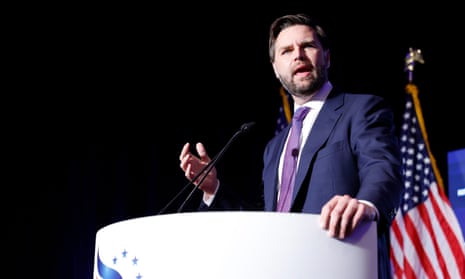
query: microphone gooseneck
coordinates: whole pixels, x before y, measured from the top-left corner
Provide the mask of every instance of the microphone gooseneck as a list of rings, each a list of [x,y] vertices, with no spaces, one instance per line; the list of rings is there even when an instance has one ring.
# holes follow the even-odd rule
[[[200,186],[206,178],[213,168],[222,157],[229,147],[235,140],[239,136],[243,133],[249,131],[255,124],[255,122],[250,122],[242,125],[240,129],[233,135],[227,143],[216,156],[212,158],[210,162],[206,165],[204,167],[199,173],[197,173],[195,177],[189,181],[173,199],[164,207],[159,211],[158,215],[164,213],[166,210],[180,195],[182,193],[190,186],[194,184],[194,182],[202,176],[198,184],[194,187],[178,209],[176,213],[180,213],[193,194]]]

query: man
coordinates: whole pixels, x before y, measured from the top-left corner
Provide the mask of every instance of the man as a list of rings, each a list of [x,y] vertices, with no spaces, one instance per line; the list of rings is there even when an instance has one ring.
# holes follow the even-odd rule
[[[330,52],[328,39],[322,27],[304,13],[277,18],[270,27],[269,42],[269,54],[274,73],[286,90],[293,98],[295,111],[302,107],[309,107],[308,113],[303,121],[300,145],[294,150],[299,166],[295,175],[289,208],[284,211],[320,214],[320,223],[330,236],[341,239],[346,237],[364,220],[376,220],[378,227],[378,242],[379,278],[391,278],[387,238],[389,234],[389,227],[396,213],[402,192],[400,153],[395,129],[393,112],[382,98],[374,95],[346,93],[333,86],[328,77],[328,70],[330,66]],[[263,188],[263,195],[257,198],[260,202],[260,207],[266,211],[277,211],[281,193],[282,174],[284,153],[290,132],[294,129],[291,125],[269,141],[265,148],[263,159],[264,167],[262,174]],[[218,181],[216,169],[212,170],[199,187],[204,193],[201,210],[234,209],[246,209],[247,208],[228,191],[227,183]],[[197,156],[190,152],[191,144],[185,143],[180,155],[180,166],[188,179],[193,179],[210,160],[202,143],[196,143]]]

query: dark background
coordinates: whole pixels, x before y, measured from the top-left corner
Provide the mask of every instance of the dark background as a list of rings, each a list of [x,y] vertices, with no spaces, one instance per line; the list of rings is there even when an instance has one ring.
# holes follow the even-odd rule
[[[212,157],[218,153],[243,123],[256,121],[255,129],[236,139],[217,166],[221,177],[236,183],[238,192],[244,193],[260,183],[261,157],[265,142],[273,136],[280,104],[279,85],[273,74],[268,58],[268,28],[273,18],[287,13],[304,12],[318,16],[333,42],[330,80],[348,91],[381,95],[391,103],[396,112],[397,123],[401,121],[407,80],[404,59],[410,47],[422,49],[425,64],[416,64],[413,82],[417,85],[431,149],[447,187],[446,167],[447,151],[465,147],[462,98],[463,60],[459,9],[446,3],[428,7],[410,2],[399,4],[378,3],[371,5],[344,4],[282,3],[276,6],[251,7],[233,2],[204,5],[197,3],[162,8],[145,5],[75,5],[24,7],[10,23],[17,28],[11,41],[17,61],[8,72],[14,75],[11,99],[4,104],[13,111],[7,120],[12,140],[6,148],[13,156],[7,159],[14,179],[5,185],[8,190],[4,203],[8,224],[8,247],[13,247],[11,258],[20,279],[40,275],[49,278],[92,278],[95,233],[104,226],[126,219],[157,214],[187,183],[179,166],[178,156],[184,143],[202,141]],[[183,210],[195,209],[199,196],[197,192]],[[166,212],[175,212],[183,201],[175,201]]]

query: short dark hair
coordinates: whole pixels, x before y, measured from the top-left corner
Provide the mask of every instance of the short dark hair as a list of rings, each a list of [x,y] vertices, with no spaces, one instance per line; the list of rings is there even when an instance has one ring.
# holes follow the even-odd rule
[[[284,15],[274,20],[270,27],[269,34],[269,53],[270,61],[274,63],[275,49],[275,43],[277,38],[281,31],[291,26],[298,25],[304,25],[308,26],[313,29],[316,33],[319,40],[322,46],[326,50],[328,50],[330,46],[329,44],[329,40],[326,33],[321,26],[317,21],[317,20],[303,13],[298,14]]]

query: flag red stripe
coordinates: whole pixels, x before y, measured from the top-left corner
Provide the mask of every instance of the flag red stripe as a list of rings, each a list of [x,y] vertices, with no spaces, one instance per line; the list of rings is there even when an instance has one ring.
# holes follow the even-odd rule
[[[431,236],[432,244],[436,253],[438,263],[442,272],[445,276],[445,278],[450,278],[450,274],[448,274],[446,264],[442,253],[441,248],[438,244],[438,239],[434,237],[435,233],[433,227],[431,223],[431,216],[436,217],[443,217],[441,210],[437,206],[436,198],[434,194],[430,191],[429,198],[433,208],[434,214],[430,215],[427,211],[427,208],[424,206],[419,207],[420,215],[424,224],[426,229]]]
[[[418,233],[417,228],[415,224],[408,213],[404,217],[404,221],[407,233],[413,244],[415,249],[418,256],[418,259],[426,273],[427,274],[431,275],[431,279],[437,278],[433,267],[428,255],[424,249],[423,250],[423,245],[422,240]],[[416,207],[421,213],[421,207],[424,207],[424,204],[421,204]]]
[[[397,260],[393,255],[394,255],[393,247],[391,245],[390,250],[390,255],[392,267],[393,270],[392,270],[394,278],[401,278],[403,272],[402,268]]]
[[[391,226],[391,243],[395,242],[396,241],[398,245],[396,246],[390,245],[390,257],[392,265],[392,271],[395,279],[396,278],[401,278],[401,276],[403,272],[402,267],[399,262],[403,259],[403,254],[400,259],[396,258],[395,247],[397,247],[401,249],[403,249],[403,237],[402,237],[399,225],[396,221],[394,221]]]
[[[438,205],[435,193],[431,193],[429,197],[437,220],[440,225],[443,234],[446,238],[450,245],[450,240],[447,231],[451,232],[447,221],[441,210]],[[437,239],[433,238],[434,242],[434,246],[437,254],[439,263],[441,270],[444,274],[445,278],[451,278],[451,275],[447,269],[447,266],[445,262],[441,251],[441,247],[439,247]],[[427,227],[430,234],[434,235],[433,229],[428,219],[428,223]]]
[[[439,195],[439,197],[444,206],[444,207],[449,206],[449,202],[445,196],[444,192],[443,192],[438,189],[438,193],[435,195],[431,194],[431,203],[435,212],[436,212],[437,218],[443,232],[443,234],[447,240],[447,243],[453,255],[453,259],[450,260],[455,261],[460,273],[458,274],[463,274],[465,277],[465,257],[461,248],[464,244],[461,243],[458,238],[451,226],[443,211],[438,203],[436,199],[436,195]],[[441,266],[442,270],[446,271],[448,266],[444,261],[441,261]],[[438,246],[438,254],[440,254],[440,249]],[[452,278],[449,273],[447,278]],[[443,209],[447,211],[447,208]]]
[[[414,270],[406,258],[404,258],[404,277],[400,277],[400,278],[411,279],[418,279],[418,277],[415,272]]]
[[[394,235],[396,238],[398,242],[400,247],[403,248],[403,239],[401,231],[399,224],[395,221],[394,221],[391,227],[391,230]]]

